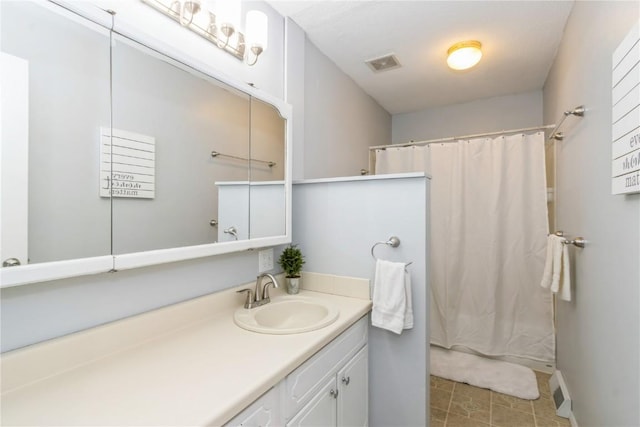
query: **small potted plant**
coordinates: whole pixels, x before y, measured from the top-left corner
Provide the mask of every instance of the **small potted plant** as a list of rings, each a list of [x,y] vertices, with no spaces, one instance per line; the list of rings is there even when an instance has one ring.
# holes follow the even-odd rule
[[[299,286],[300,274],[305,261],[301,251],[296,245],[291,244],[283,250],[279,258],[278,262],[284,271],[287,285],[287,292],[290,294],[297,294],[299,290]]]

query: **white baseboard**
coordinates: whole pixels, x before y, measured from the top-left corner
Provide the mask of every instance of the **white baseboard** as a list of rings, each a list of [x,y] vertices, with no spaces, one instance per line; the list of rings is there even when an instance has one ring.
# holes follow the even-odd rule
[[[572,411],[569,418],[570,423],[572,427],[579,427],[574,415]]]

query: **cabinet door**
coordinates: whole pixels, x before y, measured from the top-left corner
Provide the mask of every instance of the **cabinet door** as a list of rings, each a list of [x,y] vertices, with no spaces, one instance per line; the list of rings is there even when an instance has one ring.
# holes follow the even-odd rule
[[[336,395],[337,391],[335,376],[333,376],[325,382],[318,394],[314,396],[310,402],[302,408],[300,412],[287,424],[287,427],[327,427],[336,426],[336,419],[337,415],[336,408]]]
[[[368,346],[365,346],[351,359],[347,365],[338,372],[337,379],[339,385],[337,426],[359,427],[368,425]]]
[[[259,398],[257,400],[226,424],[225,427],[277,427],[282,425],[280,408],[279,387],[276,386]]]
[[[294,416],[315,396],[319,393],[319,387],[331,377],[335,377],[336,371],[343,366],[366,344],[368,327],[367,315],[334,340],[299,367],[286,378],[285,410],[284,415],[287,420]]]

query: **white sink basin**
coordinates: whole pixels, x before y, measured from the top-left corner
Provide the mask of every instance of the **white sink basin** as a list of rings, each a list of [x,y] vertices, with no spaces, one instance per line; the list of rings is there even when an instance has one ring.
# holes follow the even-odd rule
[[[271,334],[293,334],[306,332],[319,329],[332,324],[337,318],[339,314],[338,309],[328,302],[303,296],[282,296],[271,299],[271,302],[259,307],[251,309],[239,308],[234,314],[234,320],[237,325],[244,329],[260,333]]]

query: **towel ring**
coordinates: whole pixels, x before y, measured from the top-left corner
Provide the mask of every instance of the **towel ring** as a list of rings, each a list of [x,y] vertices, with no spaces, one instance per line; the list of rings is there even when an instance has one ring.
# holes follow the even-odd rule
[[[387,245],[394,248],[398,247],[400,244],[400,239],[396,236],[392,236],[385,242],[379,241],[374,244],[371,249],[371,254],[372,256],[376,261],[379,260],[375,255],[374,251],[375,247],[382,244]],[[405,266],[408,266],[413,263],[411,262],[407,263],[405,263]]]

